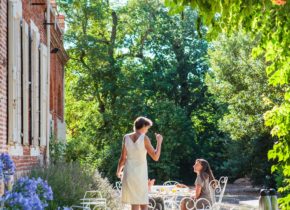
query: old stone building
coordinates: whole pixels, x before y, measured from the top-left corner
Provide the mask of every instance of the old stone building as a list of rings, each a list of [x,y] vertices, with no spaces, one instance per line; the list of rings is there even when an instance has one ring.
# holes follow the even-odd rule
[[[64,66],[68,58],[63,46],[64,16],[58,13],[57,6],[54,0],[0,0],[0,152],[9,152],[15,161],[17,169],[17,171],[24,171],[29,169],[36,164],[42,164],[49,159],[49,141],[53,135],[60,139],[65,140],[64,103]]]

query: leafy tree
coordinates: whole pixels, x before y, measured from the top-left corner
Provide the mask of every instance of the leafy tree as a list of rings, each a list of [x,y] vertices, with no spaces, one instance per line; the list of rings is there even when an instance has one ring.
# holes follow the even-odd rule
[[[227,151],[231,157],[240,151],[240,155],[235,158],[234,157],[224,163],[224,167],[232,169],[232,174],[250,175],[256,184],[264,184],[266,176],[270,175],[270,165],[267,161],[267,151],[272,147],[274,139],[270,135],[270,129],[264,125],[263,114],[274,106],[271,100],[277,103],[282,100],[283,92],[276,89],[268,85],[266,71],[266,63],[263,56],[252,58],[252,49],[256,46],[259,41],[259,37],[253,38],[239,31],[231,36],[220,35],[217,41],[213,43],[212,49],[209,53],[209,59],[212,69],[208,74],[206,80],[210,92],[215,95],[218,102],[227,105],[227,111],[219,122],[220,130],[230,134],[231,138],[241,142],[230,143]]]
[[[174,13],[183,11],[184,7],[188,5],[195,9],[198,9],[201,15],[201,19],[211,26],[210,34],[214,37],[221,31],[230,34],[242,28],[245,31],[254,35],[261,34],[261,39],[259,44],[256,49],[253,49],[253,56],[259,56],[265,52],[265,56],[267,64],[266,70],[270,84],[276,87],[284,88],[285,93],[283,103],[276,104],[271,111],[265,112],[266,125],[272,127],[271,134],[278,137],[279,141],[269,153],[269,158],[278,160],[278,164],[272,168],[273,171],[280,170],[284,176],[284,182],[279,190],[285,196],[280,201],[282,210],[290,207],[290,168],[289,145],[290,139],[289,132],[290,128],[289,121],[290,116],[289,97],[290,70],[288,66],[290,61],[289,50],[290,39],[289,32],[290,22],[288,21],[290,12],[290,6],[289,2],[285,0],[279,1],[278,0],[250,1],[243,0],[239,1],[201,1],[191,0],[187,1],[175,0],[166,0],[165,4],[172,9],[170,11]]]
[[[81,0],[61,5],[67,16],[68,29],[65,36],[69,54],[71,58],[66,68],[66,114],[69,142],[67,147],[68,153],[67,158],[91,163],[99,168],[112,182],[115,178],[116,165],[120,154],[122,135],[131,131],[133,120],[141,114],[153,119],[154,125],[148,137],[154,137],[153,132],[161,132],[164,136],[163,154],[158,164],[150,162],[150,177],[155,178],[160,182],[171,178],[192,183],[192,164],[195,158],[211,153],[209,160],[223,162],[222,155],[216,156],[214,151],[223,146],[222,135],[214,122],[217,118],[214,112],[214,101],[206,94],[207,90],[204,81],[205,73],[209,70],[205,58],[209,44],[204,39],[200,39],[195,24],[199,13],[189,10],[182,15],[170,16],[164,6],[158,1],[132,1],[125,7],[113,8],[106,2]],[[198,126],[195,122],[202,120],[208,109],[207,118],[213,121],[202,125],[202,131],[195,132]],[[206,27],[201,27],[201,33],[206,35]],[[202,112],[198,112],[203,105],[208,106]],[[211,142],[207,144],[207,138],[211,138]]]

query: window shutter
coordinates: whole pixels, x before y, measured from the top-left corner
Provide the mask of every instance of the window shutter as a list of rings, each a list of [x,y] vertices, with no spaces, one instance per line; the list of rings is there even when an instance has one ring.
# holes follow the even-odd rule
[[[21,46],[21,33],[20,26],[21,28],[22,10],[22,4],[20,0],[12,1],[10,0],[8,3],[8,50],[9,48],[8,57],[8,84],[9,82],[8,89],[8,100],[9,110],[8,117],[9,115],[8,130],[8,141],[10,144],[17,143],[21,144]]]
[[[23,107],[23,144],[25,145],[29,145],[29,96],[29,33],[28,24],[24,21],[23,20],[22,27],[22,46],[23,54],[22,52],[23,58]]]
[[[48,127],[47,122],[47,102],[48,92],[47,77],[48,73],[47,66],[47,47],[43,44],[41,44],[41,51],[40,49],[41,55],[41,79],[41,83],[40,81],[41,87],[41,96],[40,101],[41,103],[40,110],[42,114],[41,115],[41,120],[40,118],[41,126],[41,138],[40,142],[42,146],[45,146],[46,144],[47,130]]]
[[[39,31],[36,25],[31,20],[31,34],[32,38],[31,49],[32,50],[31,54],[32,58],[31,62],[32,72],[32,124],[32,139],[33,137],[32,143],[34,146],[38,146],[39,144],[39,110],[39,59],[39,50],[40,36]]]

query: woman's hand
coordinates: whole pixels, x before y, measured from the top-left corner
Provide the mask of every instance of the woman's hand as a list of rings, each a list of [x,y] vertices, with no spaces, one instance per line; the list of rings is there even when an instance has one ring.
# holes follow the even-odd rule
[[[120,180],[122,178],[123,174],[123,172],[119,171],[117,171],[116,175]]]
[[[161,153],[161,148],[163,139],[162,135],[155,133],[156,138],[157,142],[157,144],[156,149],[154,149],[149,138],[146,135],[145,138],[145,147],[148,153],[153,160],[158,161]]]
[[[160,134],[155,133],[155,136],[158,144],[161,145],[163,141],[163,136]]]

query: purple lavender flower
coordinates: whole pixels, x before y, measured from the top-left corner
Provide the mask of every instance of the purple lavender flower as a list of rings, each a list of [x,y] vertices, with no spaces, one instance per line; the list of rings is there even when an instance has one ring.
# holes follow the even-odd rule
[[[4,205],[5,207],[5,209],[31,209],[31,207],[29,199],[24,197],[23,196],[21,193],[15,192],[11,192],[7,191],[5,195],[3,196],[5,201]]]
[[[14,162],[8,153],[3,153],[0,155],[0,159],[3,165],[3,173],[10,174],[8,175],[13,175],[15,172],[16,167],[15,166]]]
[[[0,174],[1,178],[3,178],[3,174],[4,164],[3,165],[2,161],[0,161]]]
[[[20,207],[16,209],[21,209],[42,210],[48,206],[47,200],[48,201],[53,199],[53,194],[51,188],[47,183],[47,182],[38,177],[38,179],[25,177],[22,177],[18,179],[13,187],[12,192],[7,192],[4,199],[5,207],[6,205],[7,209],[11,209],[10,207],[14,207],[12,209],[15,209],[14,206]]]

